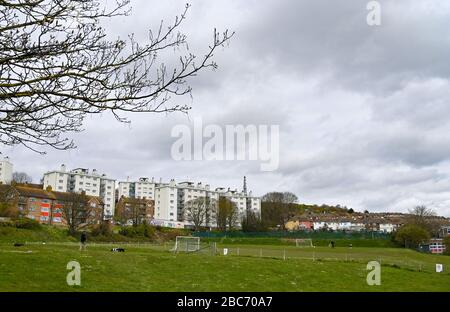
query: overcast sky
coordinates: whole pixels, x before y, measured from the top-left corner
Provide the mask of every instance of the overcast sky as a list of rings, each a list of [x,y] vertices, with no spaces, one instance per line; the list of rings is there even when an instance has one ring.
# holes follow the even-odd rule
[[[193,107],[188,116],[181,114],[159,115],[131,115],[132,125],[119,124],[108,114],[87,118],[84,132],[73,136],[78,148],[69,152],[50,150],[43,156],[19,147],[2,149],[3,154],[10,155],[16,171],[26,171],[38,182],[44,172],[59,167],[62,162],[70,168],[80,167],[93,168],[119,180],[144,176],[167,179],[202,181],[216,187],[242,188],[242,176],[247,175],[249,187],[259,196],[271,191],[293,191],[303,203],[345,205],[360,211],[405,211],[422,203],[443,215],[450,216],[450,0],[411,0],[381,1],[381,26],[367,26],[366,0],[273,0],[269,1],[253,0],[194,1],[183,29],[188,36],[192,50],[199,54],[205,51],[212,38],[213,28],[223,31],[227,28],[236,32],[228,47],[219,49],[215,58],[220,68],[213,72],[204,72],[191,81],[193,98],[186,97],[173,100]],[[171,127],[180,123],[191,124],[194,117],[202,117],[205,124],[280,125],[280,167],[275,172],[261,172],[258,161],[173,161],[169,151],[175,139],[170,136]],[[144,41],[148,29],[157,27],[161,18],[168,22],[183,10],[185,1],[164,1],[132,0],[132,16],[116,19],[105,26],[112,37],[125,37],[131,32]]]

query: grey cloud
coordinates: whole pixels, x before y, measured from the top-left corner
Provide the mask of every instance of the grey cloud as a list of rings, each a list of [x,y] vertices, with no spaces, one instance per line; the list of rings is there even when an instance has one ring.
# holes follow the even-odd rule
[[[79,148],[68,152],[49,150],[45,157],[20,148],[3,148],[2,152],[11,156],[17,170],[29,172],[36,180],[46,171],[65,163],[70,167],[96,168],[118,179],[144,176],[195,180],[209,183],[214,186],[241,187],[243,175],[247,175],[250,187],[259,195],[275,190],[294,191],[303,202],[347,205],[360,210],[387,211],[405,211],[420,202],[450,217],[450,104],[450,64],[447,59],[450,52],[450,3],[442,1],[382,0],[382,27],[366,26],[366,1],[333,0],[235,1],[194,1],[184,27],[193,52],[201,54],[211,40],[214,27],[237,31],[229,46],[216,52],[219,70],[201,73],[192,80],[193,98],[174,98],[172,103],[193,105],[190,114],[148,115],[130,115],[131,125],[118,124],[109,114],[89,118],[86,123],[86,131],[73,136]],[[170,147],[175,140],[169,136],[173,125],[191,124],[195,117],[202,117],[206,124],[280,124],[280,169],[274,172],[260,172],[258,162],[224,162],[220,161],[176,162],[170,158]],[[141,41],[145,39],[148,28],[157,26],[162,17],[168,22],[184,8],[184,1],[153,2],[132,0],[133,15],[105,24],[112,37],[134,32]]]

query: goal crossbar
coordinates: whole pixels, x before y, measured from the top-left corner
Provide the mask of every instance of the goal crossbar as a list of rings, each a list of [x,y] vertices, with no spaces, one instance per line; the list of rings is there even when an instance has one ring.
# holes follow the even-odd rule
[[[176,252],[194,252],[200,250],[200,238],[198,237],[186,236],[177,236],[176,239],[174,248],[170,250]]]
[[[312,239],[296,239],[295,242],[296,243],[296,247],[313,247]]]

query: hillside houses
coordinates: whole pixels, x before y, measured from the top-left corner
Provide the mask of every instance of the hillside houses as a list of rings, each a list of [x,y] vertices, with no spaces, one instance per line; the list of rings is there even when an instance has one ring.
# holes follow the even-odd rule
[[[365,230],[370,231],[375,231],[385,233],[391,233],[403,224],[400,219],[394,219],[382,218],[375,216],[374,217],[356,213],[351,216],[345,216],[329,214],[317,214],[301,215],[294,218],[285,224],[285,228],[290,231],[298,231],[302,230],[313,231],[344,231],[357,232]]]

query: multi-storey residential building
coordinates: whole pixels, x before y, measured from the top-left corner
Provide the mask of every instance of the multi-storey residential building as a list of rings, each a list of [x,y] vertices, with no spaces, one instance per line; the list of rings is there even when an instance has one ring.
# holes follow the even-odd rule
[[[260,216],[261,214],[261,198],[259,197],[252,196],[252,192],[249,192],[249,197],[250,207],[247,207],[250,209],[255,213]]]
[[[172,221],[178,221],[178,192],[175,180],[172,179],[169,184],[161,184],[155,188],[155,211],[154,218],[159,220]]]
[[[188,219],[186,215],[186,206],[190,201],[195,200],[199,198],[207,198],[213,202],[218,203],[219,197],[219,193],[213,190],[211,190],[208,184],[203,185],[202,183],[182,182],[177,184],[178,201],[177,205],[178,209],[177,218],[179,221],[183,221],[189,223]],[[211,224],[205,224],[205,226],[210,226],[214,225],[212,211],[211,212],[210,219]]]
[[[260,216],[261,208],[261,203],[260,198],[252,196],[251,192],[248,193],[244,192],[231,191],[230,189],[219,188],[212,190],[208,184],[188,182],[175,183],[173,179],[169,184],[158,184],[155,188],[155,221],[183,222],[187,226],[192,225],[187,218],[187,214],[186,207],[189,201],[195,200],[201,198],[207,198],[218,203],[221,196],[228,198],[235,203],[240,215],[239,221],[243,216],[249,210]],[[210,223],[204,226],[215,226],[214,216],[212,211]]]
[[[107,219],[111,219],[114,215],[115,205],[115,180],[113,179],[108,178],[103,174],[100,179],[100,196],[103,200],[105,205],[105,215]]]
[[[66,170],[65,165],[62,165],[60,169],[55,171],[49,172],[45,174],[44,173],[43,184],[44,190],[45,188],[46,190],[49,185],[55,191],[64,192],[68,192],[70,189],[70,175]]]
[[[63,225],[67,224],[63,214],[64,205],[71,201],[71,193],[67,192],[57,192],[49,190],[44,190],[36,187],[28,186],[22,186],[0,185],[0,192],[2,196],[8,198],[8,202],[15,211],[29,218],[44,224]],[[103,202],[99,197],[87,196],[87,200],[90,207],[89,213],[85,215],[83,222],[90,224],[95,224],[99,222],[103,214]]]
[[[94,168],[91,174],[88,169],[81,168],[77,168],[69,172],[70,176],[69,191],[74,192],[78,192],[85,191],[86,195],[93,196],[100,196],[101,182],[101,177]]]
[[[217,188],[216,191],[219,195],[227,198],[235,204],[238,210],[241,217],[244,216],[247,211],[251,211],[259,216],[261,212],[261,201],[259,197],[252,196],[252,192],[249,192],[247,195],[245,191],[239,192],[237,190],[233,190],[221,188]]]
[[[145,221],[149,223],[153,220],[154,212],[154,200],[142,198],[131,198],[122,196],[119,200],[116,206],[116,212],[115,217],[121,224],[136,225],[140,224]]]
[[[46,189],[50,186],[52,190],[60,192],[80,192],[84,191],[88,196],[100,197],[104,204],[104,217],[108,219],[112,218],[114,214],[115,204],[115,180],[99,174],[95,168],[91,173],[88,169],[81,168],[77,168],[68,172],[63,164],[59,170],[51,171],[44,174],[43,183],[43,188]]]
[[[4,157],[4,158],[0,160],[0,183],[5,184],[10,184],[12,180],[13,169],[13,165],[10,161],[8,157]]]
[[[158,184],[154,182],[154,178],[150,179],[146,178],[139,178],[139,180],[134,182],[126,181],[122,181],[118,183],[118,198],[119,200],[122,196],[130,198],[147,199],[154,199],[155,189]]]

